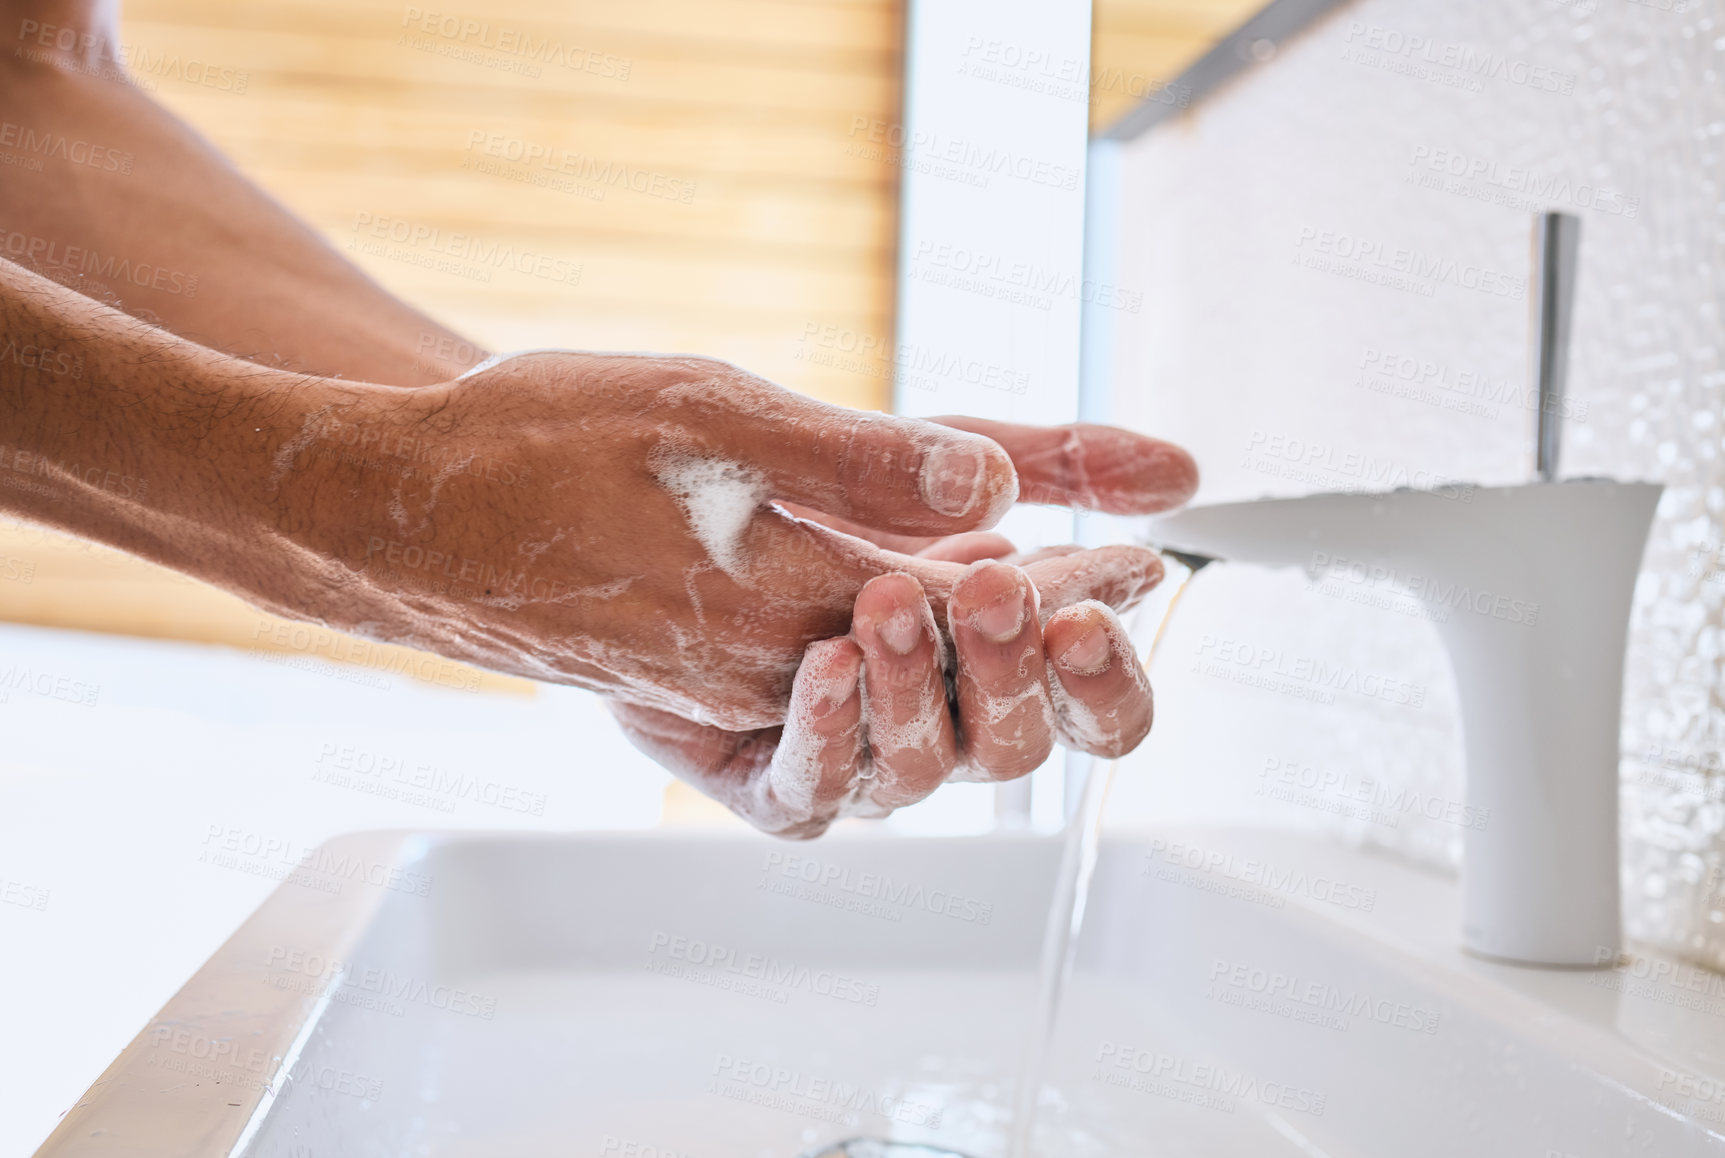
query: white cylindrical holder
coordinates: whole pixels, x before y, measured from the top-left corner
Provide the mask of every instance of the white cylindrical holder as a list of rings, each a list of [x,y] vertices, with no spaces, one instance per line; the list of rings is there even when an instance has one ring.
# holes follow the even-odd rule
[[[1330,494],[1190,508],[1153,521],[1152,538],[1161,545],[1233,561],[1308,568],[1326,554],[1420,578],[1424,595],[1454,608],[1435,628],[1444,640],[1457,685],[1466,758],[1467,803],[1485,822],[1466,831],[1462,941],[1469,950],[1487,956],[1537,965],[1592,966],[1614,960],[1620,945],[1618,822],[1619,750],[1623,664],[1633,592],[1660,485],[1585,479],[1510,487],[1403,490],[1379,494]]]

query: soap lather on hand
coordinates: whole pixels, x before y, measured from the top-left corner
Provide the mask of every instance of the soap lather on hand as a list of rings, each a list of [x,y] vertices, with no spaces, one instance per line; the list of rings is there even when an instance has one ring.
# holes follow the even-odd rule
[[[856,595],[849,632],[810,643],[795,674],[785,723],[760,729],[729,730],[617,699],[613,710],[637,746],[765,831],[793,837],[814,837],[842,816],[881,816],[924,797],[947,780],[1003,781],[1027,774],[1046,760],[1055,742],[1104,756],[1123,755],[1147,735],[1153,714],[1150,685],[1115,611],[1129,607],[1161,578],[1156,556],[1139,548],[1058,548],[1019,558],[1005,538],[981,529],[938,538],[895,533],[786,501],[777,510],[899,554],[903,569],[871,578]],[[1041,429],[952,418],[941,422],[988,436],[1010,454],[1021,497],[1114,513],[1150,513],[1178,505],[1196,490],[1196,469],[1187,453],[1167,443],[1111,428],[1086,425]],[[742,534],[770,492],[761,476],[744,465],[663,455],[655,478],[673,494],[717,567],[735,575],[747,567]]]

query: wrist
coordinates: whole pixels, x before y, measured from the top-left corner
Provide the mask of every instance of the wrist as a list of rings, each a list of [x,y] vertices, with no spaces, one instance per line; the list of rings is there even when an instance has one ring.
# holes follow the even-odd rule
[[[171,478],[167,488],[154,488],[153,513],[174,529],[153,556],[160,562],[223,587],[272,612],[294,618],[311,618],[349,629],[382,613],[365,598],[367,583],[353,581],[365,569],[367,536],[375,528],[392,524],[390,503],[401,499],[388,479],[412,477],[411,457],[437,407],[440,387],[406,388],[283,372],[235,359],[221,359],[198,380],[201,396],[188,402],[178,435],[161,446],[156,459]]]

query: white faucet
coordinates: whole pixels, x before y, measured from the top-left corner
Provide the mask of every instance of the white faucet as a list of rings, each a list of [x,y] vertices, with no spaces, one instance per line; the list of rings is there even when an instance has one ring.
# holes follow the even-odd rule
[[[1445,641],[1459,695],[1465,752],[1467,804],[1486,822],[1465,832],[1463,944],[1482,955],[1541,965],[1596,965],[1615,961],[1620,942],[1618,830],[1619,742],[1623,660],[1632,595],[1647,533],[1662,488],[1656,484],[1577,480],[1480,489],[1403,490],[1380,494],[1331,494],[1196,507],[1155,520],[1151,535],[1167,547],[1234,561],[1310,568],[1364,567],[1453,610],[1435,626]]]
[[[1614,962],[1620,947],[1618,812],[1622,671],[1634,585],[1661,485],[1596,479],[1556,480],[1580,222],[1569,214],[1547,213],[1534,219],[1531,365],[1540,400],[1533,463],[1542,482],[1510,487],[1401,490],[1379,494],[1326,494],[1191,508],[1153,521],[1152,537],[1166,547],[1224,559],[1308,568],[1361,567],[1452,609],[1438,624],[1458,688],[1466,761],[1466,801],[1486,823],[1465,833],[1463,943],[1478,954],[1535,965],[1595,966]]]

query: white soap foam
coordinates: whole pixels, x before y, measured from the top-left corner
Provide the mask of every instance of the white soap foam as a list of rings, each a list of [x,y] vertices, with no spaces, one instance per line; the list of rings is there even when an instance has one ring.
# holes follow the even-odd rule
[[[677,499],[691,530],[715,565],[731,576],[740,577],[745,562],[740,551],[742,535],[768,496],[764,478],[755,470],[730,461],[656,448],[647,463],[659,485]]]
[[[313,445],[330,417],[333,407],[325,406],[313,410],[302,418],[300,430],[297,434],[285,440],[274,455],[269,483],[272,493],[279,491],[283,479],[294,469],[300,452]]]

